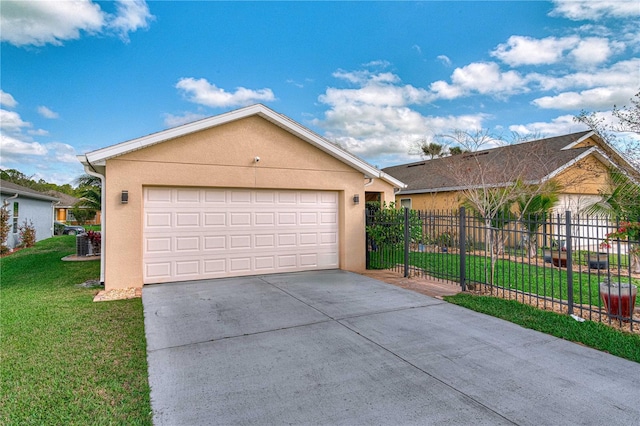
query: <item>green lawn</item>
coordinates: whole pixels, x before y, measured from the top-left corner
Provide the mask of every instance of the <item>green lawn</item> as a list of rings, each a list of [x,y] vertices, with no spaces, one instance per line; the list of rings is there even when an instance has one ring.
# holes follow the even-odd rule
[[[97,289],[80,288],[76,285],[99,277],[99,261],[83,262],[61,262],[62,257],[75,252],[75,236],[59,236],[37,243],[35,247],[23,250],[1,259],[0,304],[0,425],[91,425],[114,424],[141,425],[151,424],[151,417],[142,304],[140,299],[95,303],[91,302]]]
[[[515,262],[510,260],[498,259],[495,266],[494,279],[494,284],[499,287],[525,292],[567,301],[568,289],[567,269],[552,268],[550,264],[539,265],[525,263],[526,258],[522,258],[523,262]],[[409,257],[409,265],[424,270],[433,277],[456,281],[460,281],[460,255],[453,253],[410,252]],[[606,271],[593,270],[590,274],[585,266],[581,272],[573,272],[573,296],[575,304],[591,304],[595,306],[601,306],[601,300],[599,294],[599,283],[606,279]],[[489,275],[490,259],[487,257],[467,254],[466,259],[466,278],[468,283],[474,283],[485,284],[490,282]],[[385,269],[404,262],[404,256],[400,250],[382,250],[370,253],[372,269]],[[640,306],[640,296],[635,303]],[[635,284],[640,284],[634,279]]]
[[[569,316],[541,310],[515,301],[485,296],[479,296],[462,293],[457,295],[444,297],[446,301],[480,312],[518,324],[524,327],[532,329],[567,340],[580,343],[605,352],[640,363],[640,335],[622,332],[609,327],[603,324],[589,321],[577,322]]]

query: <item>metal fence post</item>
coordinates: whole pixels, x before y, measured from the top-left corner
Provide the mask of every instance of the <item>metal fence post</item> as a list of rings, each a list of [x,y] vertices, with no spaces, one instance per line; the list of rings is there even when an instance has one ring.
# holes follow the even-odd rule
[[[404,209],[404,276],[405,278],[409,277],[409,251],[410,237],[409,210],[406,206]]]
[[[466,216],[465,207],[461,207],[459,215],[459,234],[460,236],[459,241],[460,275],[460,285],[462,291],[466,291]]]
[[[572,236],[571,215],[571,211],[565,211],[565,223],[566,229],[565,233],[566,237],[566,249],[567,257],[566,261],[567,277],[567,289],[568,293],[567,297],[568,301],[568,311],[569,315],[573,315],[573,308],[574,304],[573,295],[573,283],[572,260]]]

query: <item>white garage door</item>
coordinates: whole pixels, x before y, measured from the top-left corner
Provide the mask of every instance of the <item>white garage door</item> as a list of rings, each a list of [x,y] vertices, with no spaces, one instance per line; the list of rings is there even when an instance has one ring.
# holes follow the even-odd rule
[[[258,190],[203,188],[148,188],[144,189],[144,221],[143,240],[144,284],[309,270],[338,268],[338,196],[337,192],[317,191]]]

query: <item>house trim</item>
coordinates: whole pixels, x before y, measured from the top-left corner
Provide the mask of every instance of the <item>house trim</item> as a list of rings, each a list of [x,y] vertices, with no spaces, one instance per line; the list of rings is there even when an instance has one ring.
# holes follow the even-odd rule
[[[166,130],[90,152],[84,155],[77,156],[80,162],[95,169],[94,166],[105,166],[107,160],[166,141],[252,116],[257,115],[269,121],[364,174],[368,178],[377,178],[382,179],[399,188],[406,188],[407,185],[351,154],[301,125],[261,104],[257,104]]]

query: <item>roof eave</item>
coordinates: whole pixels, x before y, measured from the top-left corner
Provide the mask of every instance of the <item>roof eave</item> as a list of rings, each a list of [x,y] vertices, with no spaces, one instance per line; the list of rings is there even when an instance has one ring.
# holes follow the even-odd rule
[[[218,126],[252,116],[257,115],[290,132],[330,155],[344,162],[362,173],[367,177],[376,178],[381,178],[381,172],[376,168],[338,147],[306,128],[261,104],[258,104],[225,113],[142,137],[86,153],[84,156],[78,156],[79,161],[86,165],[104,166],[109,159],[173,139],[210,128]]]

